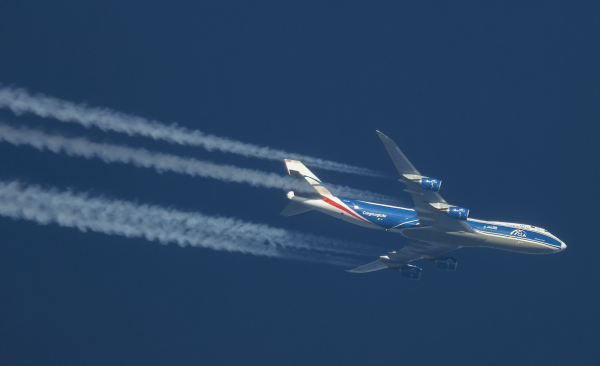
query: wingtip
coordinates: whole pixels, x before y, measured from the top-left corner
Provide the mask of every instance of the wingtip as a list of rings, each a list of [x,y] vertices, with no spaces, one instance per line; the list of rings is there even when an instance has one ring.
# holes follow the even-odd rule
[[[379,134],[380,138],[382,136],[388,138],[385,134],[378,130],[375,131]]]
[[[352,269],[346,270],[345,269],[346,272],[355,273],[366,273],[383,269],[389,267],[380,259],[378,259],[372,262]]]
[[[344,270],[345,272],[352,273],[364,273],[356,270],[358,269],[357,268],[353,268],[355,269]]]

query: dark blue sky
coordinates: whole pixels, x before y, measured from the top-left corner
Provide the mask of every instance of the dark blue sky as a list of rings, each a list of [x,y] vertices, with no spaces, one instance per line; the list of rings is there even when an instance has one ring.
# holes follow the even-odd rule
[[[357,276],[337,267],[170,245],[0,218],[0,365],[132,365],[265,365],[363,365],[370,364],[533,365],[596,364],[598,357],[600,254],[595,228],[599,216],[595,185],[598,180],[598,123],[600,115],[599,4],[591,1],[333,2],[249,2],[49,1],[4,0],[0,6],[0,82],[69,100],[101,106],[234,139],[396,174],[374,130],[379,129],[395,140],[423,174],[442,179],[445,200],[469,208],[474,218],[525,223],[544,227],[563,240],[569,249],[556,255],[534,256],[484,249],[466,249],[454,253],[460,263],[457,273],[442,271],[424,262],[421,281],[409,281],[388,270]],[[283,192],[253,187],[68,157],[0,143],[0,180],[14,179],[209,214],[229,216],[323,236],[381,246],[382,254],[405,243],[400,236],[370,231],[312,212],[288,219],[277,215],[288,202]],[[119,135],[0,110],[0,120],[105,142],[118,143],[285,174],[283,163],[261,161]],[[406,198],[399,182],[314,170],[322,180]]]

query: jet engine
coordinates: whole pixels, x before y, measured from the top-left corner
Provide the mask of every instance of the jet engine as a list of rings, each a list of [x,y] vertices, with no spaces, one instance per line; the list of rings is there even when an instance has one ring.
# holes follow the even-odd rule
[[[403,176],[407,179],[420,185],[421,188],[429,190],[436,192],[440,190],[441,185],[442,181],[438,179],[436,179],[414,174],[404,174]]]
[[[420,184],[421,188],[429,190],[436,192],[438,192],[440,189],[442,181],[437,179],[430,178],[424,177],[423,179],[422,177]]]
[[[456,259],[452,257],[439,257],[433,260],[433,261],[436,266],[437,267],[442,269],[451,271],[455,271],[457,266],[457,259]]]
[[[467,220],[469,212],[469,210],[465,208],[459,207],[449,207],[448,210],[448,216],[461,220]]]
[[[412,265],[406,264],[396,269],[398,272],[402,277],[405,277],[414,280],[419,280],[422,268]]]

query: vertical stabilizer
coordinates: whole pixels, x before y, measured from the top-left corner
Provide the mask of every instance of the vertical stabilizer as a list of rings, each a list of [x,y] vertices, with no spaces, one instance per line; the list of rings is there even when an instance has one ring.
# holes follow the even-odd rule
[[[288,172],[291,176],[305,179],[321,196],[328,198],[332,198],[333,196],[331,193],[314,174],[299,161],[293,160],[285,159],[286,166],[288,170]]]

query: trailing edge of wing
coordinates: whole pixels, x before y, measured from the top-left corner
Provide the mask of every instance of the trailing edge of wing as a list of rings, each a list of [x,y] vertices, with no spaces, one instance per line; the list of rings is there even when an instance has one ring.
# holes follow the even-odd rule
[[[384,263],[383,263],[382,259],[379,259],[375,261],[359,267],[347,271],[347,272],[356,273],[366,273],[388,268],[388,266]]]
[[[395,142],[379,131],[376,131],[378,134],[397,169],[401,175],[408,174],[413,174],[420,175],[420,174],[398,147]]]

